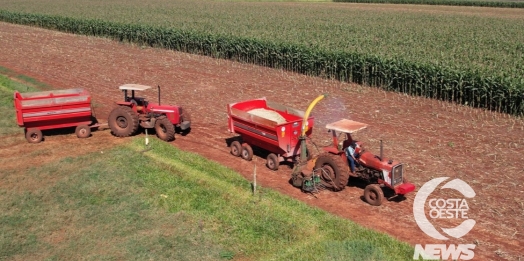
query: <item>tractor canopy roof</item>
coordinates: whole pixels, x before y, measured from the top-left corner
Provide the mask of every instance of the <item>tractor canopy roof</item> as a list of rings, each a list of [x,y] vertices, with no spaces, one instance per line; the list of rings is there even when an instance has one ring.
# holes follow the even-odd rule
[[[128,90],[143,91],[152,88],[151,86],[148,86],[136,84],[124,84],[119,87],[120,90]]]
[[[358,122],[351,120],[346,119],[342,119],[342,120],[327,124],[326,127],[327,129],[345,133],[354,133],[361,130],[365,129],[368,125],[364,123]]]

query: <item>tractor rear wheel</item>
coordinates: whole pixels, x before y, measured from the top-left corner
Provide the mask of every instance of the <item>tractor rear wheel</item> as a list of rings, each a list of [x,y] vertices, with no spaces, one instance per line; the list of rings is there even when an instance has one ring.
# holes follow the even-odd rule
[[[276,171],[278,170],[280,162],[278,157],[276,154],[272,153],[270,153],[267,157],[267,162],[266,164],[269,169]]]
[[[318,172],[321,178],[323,185],[330,189],[334,191],[339,191],[343,190],[347,186],[349,178],[348,166],[344,162],[341,158],[341,156],[329,153],[325,153],[320,155],[317,159],[315,164],[315,168]]]
[[[31,128],[26,130],[26,134],[25,136],[28,142],[31,143],[38,143],[42,141],[43,137],[42,131],[36,128]]]
[[[127,137],[133,135],[138,129],[139,123],[138,114],[129,107],[125,106],[119,106],[111,111],[110,116],[109,114],[108,124],[113,134],[118,137]]]
[[[230,152],[233,156],[237,157],[241,155],[242,147],[242,146],[239,141],[233,141],[230,146]]]
[[[91,134],[91,128],[89,126],[85,125],[78,125],[75,130],[75,134],[76,134],[78,138],[88,138]]]
[[[248,144],[244,144],[242,145],[241,156],[242,158],[247,161],[251,161],[253,157],[253,152],[252,147]]]
[[[380,206],[384,198],[384,195],[382,189],[379,185],[375,184],[369,184],[371,185],[367,185],[364,191],[364,197],[365,201],[371,205],[376,206]]]
[[[165,141],[170,141],[174,140],[175,130],[175,129],[174,125],[170,122],[168,118],[164,117],[157,119],[155,123],[155,129],[157,137]]]

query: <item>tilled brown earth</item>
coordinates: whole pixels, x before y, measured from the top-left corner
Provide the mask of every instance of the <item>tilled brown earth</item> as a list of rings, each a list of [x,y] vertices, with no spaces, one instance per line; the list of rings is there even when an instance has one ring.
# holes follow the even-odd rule
[[[135,46],[98,38],[78,36],[29,27],[0,23],[0,65],[58,88],[84,87],[92,93],[98,118],[104,121],[115,102],[123,98],[118,86],[125,83],[136,83],[162,87],[162,103],[182,105],[191,112],[193,122],[191,134],[178,137],[172,144],[184,150],[192,151],[232,168],[251,180],[254,164],[257,164],[257,183],[265,187],[270,187],[312,205],[412,244],[434,244],[445,243],[476,244],[474,260],[518,260],[524,257],[524,187],[520,181],[524,176],[524,164],[522,160],[524,149],[524,123],[522,119],[427,99],[384,92],[377,89],[315,78],[278,70],[158,49]],[[418,227],[413,218],[413,201],[415,193],[409,194],[404,202],[388,201],[380,207],[370,206],[361,200],[363,189],[351,185],[341,192],[323,191],[315,197],[301,192],[288,183],[291,169],[284,167],[275,173],[264,167],[265,159],[258,157],[250,163],[230,155],[225,140],[233,136],[227,129],[226,103],[262,97],[293,107],[305,109],[312,100],[321,93],[329,93],[328,97],[320,102],[313,111],[315,118],[314,142],[327,146],[330,137],[324,128],[325,124],[343,118],[347,118],[371,124],[367,130],[356,134],[356,138],[366,143],[368,149],[378,153],[379,140],[384,140],[384,155],[404,162],[409,180],[417,185],[417,189],[432,178],[441,177],[461,178],[476,191],[476,197],[467,201],[469,208],[468,217],[477,222],[472,231],[459,239],[440,241],[429,237]],[[451,227],[460,224],[460,220],[440,221],[435,224]],[[156,100],[156,90],[145,93],[152,100]]]

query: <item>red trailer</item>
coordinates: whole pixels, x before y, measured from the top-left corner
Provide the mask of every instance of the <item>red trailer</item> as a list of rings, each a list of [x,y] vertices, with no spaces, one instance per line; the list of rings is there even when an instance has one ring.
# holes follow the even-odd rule
[[[269,152],[267,159],[267,166],[273,170],[277,170],[281,161],[285,161],[296,162],[301,153],[300,146],[300,138],[303,118],[305,113],[299,110],[272,102],[268,101],[264,98],[260,98],[236,103],[228,104],[228,128],[230,132],[239,134],[240,140],[233,141],[230,146],[231,152],[234,156],[240,156],[246,160],[251,160],[253,156],[252,145],[263,149]],[[313,117],[309,117],[306,122],[306,136],[311,136],[313,124]]]
[[[92,114],[91,103],[91,97],[87,90],[80,88],[75,89],[71,89],[24,93],[14,92],[14,104],[16,111],[17,124],[25,130],[27,141],[31,143],[39,143],[43,138],[42,130],[46,130],[70,127],[76,127],[75,133],[80,138],[86,138],[90,136],[91,128],[97,127],[97,125],[91,125],[94,118]]]

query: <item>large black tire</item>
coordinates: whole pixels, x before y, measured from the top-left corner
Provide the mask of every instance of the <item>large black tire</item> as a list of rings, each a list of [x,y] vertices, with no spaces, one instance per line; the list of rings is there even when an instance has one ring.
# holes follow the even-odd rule
[[[31,143],[38,143],[42,141],[43,137],[42,131],[36,128],[31,128],[26,130],[26,134],[25,136],[28,142]]]
[[[175,133],[175,129],[174,125],[170,122],[168,118],[164,117],[157,119],[155,123],[155,131],[158,138],[165,141],[170,141],[174,140]]]
[[[325,153],[320,155],[317,159],[315,164],[315,168],[320,176],[323,185],[328,188],[334,191],[339,191],[343,190],[347,186],[349,178],[349,173],[348,168],[340,156],[333,154],[329,153]]]
[[[367,203],[374,206],[380,206],[384,198],[384,195],[382,189],[379,185],[375,184],[369,184],[371,185],[367,185],[364,191],[364,198]]]
[[[85,125],[80,125],[76,127],[75,132],[78,138],[86,138],[90,137],[91,133],[91,128],[89,126]]]
[[[135,134],[138,129],[139,123],[138,114],[129,107],[125,106],[119,106],[111,111],[108,120],[108,124],[113,134],[118,137],[127,137]]]
[[[237,157],[241,155],[242,147],[239,141],[233,141],[230,146],[230,152],[233,156]]]
[[[267,162],[266,164],[269,169],[276,171],[278,170],[280,162],[278,157],[276,154],[272,153],[270,153],[267,157]]]
[[[244,144],[242,145],[241,156],[242,158],[247,161],[251,161],[253,157],[253,152],[252,147],[248,144]]]

